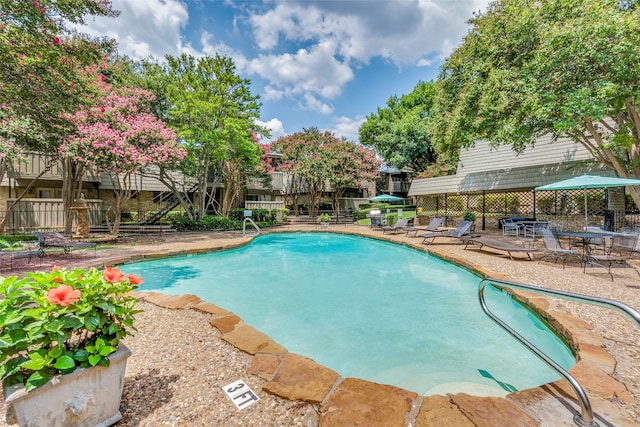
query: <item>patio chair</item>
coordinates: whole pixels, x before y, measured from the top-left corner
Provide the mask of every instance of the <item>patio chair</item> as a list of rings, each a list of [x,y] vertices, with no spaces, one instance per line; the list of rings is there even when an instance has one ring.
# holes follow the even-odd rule
[[[428,225],[425,229],[422,229],[414,227],[406,227],[406,235],[409,236],[411,232],[414,235],[411,237],[417,237],[417,232],[421,231],[432,232],[442,232],[446,231],[445,229],[439,230],[438,229],[442,224],[445,218],[439,217],[433,217]]]
[[[615,234],[612,239],[611,245],[608,249],[608,254],[627,255],[632,255],[638,250],[636,249],[640,235],[634,232],[628,232],[623,230],[623,233],[619,234]]]
[[[586,266],[594,266],[606,269],[612,280],[614,279],[611,271],[612,267],[633,268],[640,277],[640,270],[633,265],[628,263],[629,257],[627,256],[619,256],[607,254],[598,254],[586,253],[583,265],[583,273],[586,273]]]
[[[567,259],[573,257],[577,258],[582,264],[583,262],[582,252],[577,250],[563,248],[558,237],[556,230],[549,228],[543,228],[541,231],[546,251],[539,259],[539,263],[543,258],[554,258],[554,263],[561,259],[563,263],[563,268],[564,270]]]
[[[394,225],[390,226],[382,226],[381,229],[383,230],[383,234],[386,234],[388,232],[393,232],[393,235],[394,234],[401,231],[402,232],[406,231],[409,218],[399,218]]]
[[[62,248],[65,253],[70,253],[72,249],[89,248],[94,248],[94,255],[97,244],[93,242],[80,242],[69,239],[57,232],[33,232],[32,234],[37,238],[39,245],[39,254],[41,257],[45,255],[46,248]]]
[[[456,229],[448,232],[434,233],[427,233],[418,235],[418,237],[422,237],[423,239],[422,243],[431,245],[437,237],[448,237],[459,238],[469,233],[469,231],[474,221],[465,221],[463,220]]]
[[[503,236],[512,235],[519,237],[521,229],[520,224],[514,222],[512,218],[505,218],[500,220],[502,226],[502,230]]]
[[[524,225],[523,234],[525,239],[529,238],[535,241],[536,237],[543,236],[543,231],[550,228],[549,221],[537,221],[532,223]]]

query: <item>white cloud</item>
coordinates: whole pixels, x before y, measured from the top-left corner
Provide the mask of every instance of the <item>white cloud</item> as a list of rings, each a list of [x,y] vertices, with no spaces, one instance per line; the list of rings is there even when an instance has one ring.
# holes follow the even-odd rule
[[[123,0],[112,0],[113,8],[120,11],[120,15],[116,18],[100,17],[88,20],[86,27],[79,27],[79,30],[94,36],[106,36],[117,41],[119,53],[135,58],[142,58],[150,56],[162,58],[167,54],[175,55],[185,52],[193,52],[193,49],[189,43],[185,44],[181,32],[186,26],[189,18],[187,8],[183,2],[176,0],[147,0],[143,1]]]
[[[366,63],[374,56],[388,59],[400,66],[413,64],[426,55],[444,57],[459,43],[467,28],[466,20],[471,17],[471,11],[485,9],[489,0],[455,0],[355,1],[305,1],[279,0],[273,9],[252,15],[249,20],[253,28],[255,42],[261,49],[269,51],[288,41],[298,43],[331,43],[335,49],[334,54],[348,62],[355,61]]]
[[[351,118],[342,116],[335,119],[335,123],[334,128],[332,131],[336,136],[340,137],[344,137],[351,141],[359,141],[359,129],[361,125],[365,122],[366,118],[362,117]]]
[[[303,98],[304,98],[304,102],[302,105],[303,108],[310,109],[319,113],[324,114],[329,114],[333,112],[333,107],[321,101],[309,93],[306,93]]]
[[[274,118],[265,122],[256,119],[256,124],[264,127],[270,130],[271,136],[267,139],[272,141],[282,136],[286,135],[282,121],[276,118]]]
[[[401,68],[410,66],[427,67],[435,65],[453,51],[467,31],[466,21],[473,11],[486,8],[489,0],[430,0],[370,1],[276,0],[273,7],[261,10],[248,17],[253,33],[255,45],[263,52],[248,63],[244,71],[256,74],[268,81],[263,96],[264,100],[281,99],[285,97],[304,98],[303,106],[326,114],[330,109],[325,100],[332,100],[341,94],[346,84],[354,78],[353,67],[359,67],[378,57],[393,63]],[[297,49],[296,53],[288,53],[293,45]]]
[[[301,49],[293,54],[271,55],[261,55],[247,64],[245,71],[254,73],[270,82],[265,99],[279,98],[285,95],[296,95],[307,94],[318,95],[328,99],[334,98],[340,94],[344,85],[354,77],[353,72],[349,66],[338,61],[333,55],[333,49],[327,43],[314,46],[311,50]]]

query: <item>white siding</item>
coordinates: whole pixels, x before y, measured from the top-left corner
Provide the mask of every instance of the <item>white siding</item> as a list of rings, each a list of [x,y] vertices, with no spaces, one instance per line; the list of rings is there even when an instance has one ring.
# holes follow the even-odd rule
[[[413,180],[408,196],[454,193],[469,193],[478,192],[529,190],[535,187],[586,173],[602,175],[615,176],[614,172],[603,165],[594,161],[589,152],[581,145],[567,139],[552,142],[551,137],[544,137],[539,139],[535,145],[518,154],[509,146],[492,147],[487,141],[477,141],[474,148],[462,149],[456,175],[450,176]]]

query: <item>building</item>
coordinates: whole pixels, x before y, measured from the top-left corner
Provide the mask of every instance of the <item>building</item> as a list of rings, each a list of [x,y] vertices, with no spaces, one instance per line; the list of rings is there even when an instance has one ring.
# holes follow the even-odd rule
[[[462,150],[455,175],[413,180],[408,195],[414,197],[417,205],[424,215],[458,217],[467,209],[472,210],[480,216],[482,228],[497,227],[499,218],[509,216],[534,217],[546,217],[570,229],[580,222],[584,223],[584,207],[575,201],[583,196],[582,192],[567,192],[556,194],[537,194],[532,190],[538,186],[584,174],[607,176],[615,176],[615,172],[595,160],[586,148],[568,139],[553,141],[550,135],[537,140],[534,146],[528,147],[521,153],[515,152],[511,146],[493,146],[487,141],[477,141],[474,147]],[[612,188],[607,190],[589,190],[591,198],[599,198],[601,209],[597,212],[589,208],[590,221],[601,223],[607,210],[615,210],[618,227],[625,223],[625,198],[623,189]]]

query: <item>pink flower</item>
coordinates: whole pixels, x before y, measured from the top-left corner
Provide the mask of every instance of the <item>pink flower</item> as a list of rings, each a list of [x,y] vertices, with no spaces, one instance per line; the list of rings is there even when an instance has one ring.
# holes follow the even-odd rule
[[[81,295],[81,291],[75,290],[69,285],[63,285],[49,290],[47,294],[47,299],[53,304],[61,305],[62,306],[66,306],[72,303],[79,301]]]
[[[53,40],[54,44],[60,44],[60,38],[56,36]]]
[[[119,283],[127,279],[127,278],[119,269],[115,268],[106,268],[103,273],[103,276],[108,282],[113,283]]]
[[[131,285],[138,285],[143,283],[143,281],[142,276],[136,276],[132,274],[128,274],[127,277],[128,278]]]

